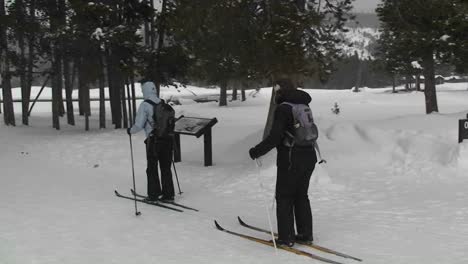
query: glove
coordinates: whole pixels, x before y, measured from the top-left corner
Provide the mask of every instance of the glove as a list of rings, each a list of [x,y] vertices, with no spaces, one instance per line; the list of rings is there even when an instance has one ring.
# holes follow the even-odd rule
[[[130,135],[131,135],[131,128],[127,128],[127,134]]]
[[[319,161],[319,164],[326,163],[327,163],[326,160],[323,159]]]
[[[249,155],[252,160],[255,160],[256,158],[255,153],[253,152],[255,152],[254,148],[251,148],[249,151]]]

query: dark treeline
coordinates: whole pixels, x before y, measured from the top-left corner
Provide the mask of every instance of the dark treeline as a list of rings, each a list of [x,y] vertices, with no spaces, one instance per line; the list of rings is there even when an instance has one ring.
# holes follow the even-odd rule
[[[1,68],[4,120],[7,125],[15,125],[14,108],[11,92],[12,78],[16,79],[21,90],[22,124],[28,125],[31,106],[31,85],[35,84],[52,88],[52,126],[59,130],[61,117],[66,118],[68,124],[75,125],[72,91],[78,90],[78,113],[85,117],[87,130],[89,128],[90,104],[90,89],[98,87],[100,91],[100,128],[106,127],[104,89],[108,89],[112,122],[115,128],[126,127],[135,114],[135,81],[152,80],[159,86],[173,83],[202,82],[221,87],[220,106],[227,105],[227,89],[234,89],[233,101],[237,99],[237,90],[245,101],[245,87],[256,87],[261,83],[267,83],[282,76],[288,76],[298,81],[305,76],[313,75],[324,81],[332,72],[333,64],[340,56],[336,44],[341,41],[334,34],[344,31],[344,25],[350,16],[351,0],[325,0],[321,1],[299,0],[290,1],[270,0],[226,0],[220,1],[162,0],[160,8],[156,10],[152,0],[19,0],[6,2],[2,0],[0,4]]]
[[[117,128],[126,127],[130,118],[135,114],[134,100],[126,101],[125,98],[135,94],[133,83],[138,78],[150,79],[161,84],[161,70],[152,63],[162,53],[162,46],[155,45],[164,33],[162,29],[161,19],[156,19],[162,14],[157,12],[149,1],[107,0],[84,1],[80,0],[19,0],[0,2],[1,75],[5,115],[4,119],[6,124],[15,126],[14,112],[11,93],[12,77],[19,81],[17,86],[21,87],[22,123],[28,126],[31,103],[31,88],[32,84],[52,87],[52,126],[60,130],[60,118],[65,116],[69,125],[75,125],[72,97],[73,90],[78,90],[78,114],[85,116],[87,129],[89,128],[88,118],[91,114],[90,103],[90,88],[100,87],[100,128],[105,127],[104,89],[108,86],[112,123]]]
[[[245,89],[270,85],[273,80],[286,77],[305,87],[336,89],[365,86],[376,87],[394,84],[403,77],[424,75],[427,112],[437,111],[434,78],[438,63],[462,72],[466,70],[467,54],[467,2],[462,0],[439,1],[431,0],[431,5],[421,0],[383,1],[377,10],[382,32],[380,40],[373,47],[375,60],[364,60],[352,55],[344,56],[339,48],[344,40],[340,37],[352,23],[352,0],[208,0],[204,1],[182,0],[162,0],[159,8],[155,9],[153,1],[145,0],[0,0],[0,69],[4,122],[8,125],[16,125],[11,87],[21,87],[21,122],[27,126],[32,105],[31,85],[52,87],[52,126],[60,130],[60,120],[65,118],[68,124],[75,125],[72,91],[78,91],[78,113],[85,117],[87,130],[89,126],[91,88],[98,88],[100,97],[99,110],[100,128],[106,127],[105,91],[108,90],[112,123],[115,128],[127,127],[135,115],[135,81],[153,80],[157,86],[178,83],[200,83],[220,87],[220,106],[227,105],[227,89],[233,90],[232,100],[245,99]],[[358,18],[363,26],[376,23],[373,16],[360,14]],[[270,113],[275,109],[272,103]]]

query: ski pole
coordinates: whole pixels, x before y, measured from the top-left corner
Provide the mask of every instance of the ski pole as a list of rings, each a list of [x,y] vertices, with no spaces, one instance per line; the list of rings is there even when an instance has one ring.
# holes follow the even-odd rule
[[[319,146],[317,142],[315,142],[314,147],[315,148],[318,155],[319,162],[318,162],[319,164],[326,163],[326,160],[322,159],[322,158]]]
[[[179,191],[179,195],[183,194],[182,193],[179,182],[178,178],[178,174],[177,173],[174,159],[176,148],[176,141],[174,136],[173,139],[173,151],[172,160],[174,171],[176,177],[176,181],[178,186]]]
[[[271,221],[270,212],[269,213],[268,203],[266,203],[265,208],[266,206],[268,220],[272,239],[275,250],[275,253],[277,256],[278,252],[276,242],[274,235],[273,229]],[[260,178],[261,171],[260,168],[262,165],[261,161],[259,159],[255,159],[255,162],[258,169],[258,178]],[[263,189],[266,189],[261,182],[260,185]]]
[[[135,190],[134,194],[135,210],[135,215],[138,216],[142,213],[137,210],[136,192],[135,175],[134,168],[133,148],[132,143],[132,138],[130,133],[129,135],[130,143],[131,161],[132,167],[133,185],[133,190]]]
[[[178,187],[179,191],[179,195],[181,195],[183,192],[182,193],[180,187],[177,173],[174,160],[173,161],[173,166],[175,174]]]

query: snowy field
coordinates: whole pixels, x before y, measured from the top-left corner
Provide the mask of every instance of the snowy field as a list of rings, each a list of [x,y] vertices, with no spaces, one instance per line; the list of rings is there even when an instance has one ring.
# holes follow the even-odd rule
[[[273,200],[276,167],[274,163],[275,151],[266,156],[260,169],[248,158],[248,149],[260,141],[265,122],[271,89],[263,88],[254,98],[251,90],[247,102],[235,102],[221,108],[215,103],[195,104],[189,96],[215,93],[216,90],[191,87],[192,93],[185,89],[163,89],[162,97],[181,96],[183,105],[175,106],[177,114],[219,119],[213,130],[214,167],[203,167],[203,140],[182,135],[182,162],[176,164],[182,193],[175,201],[200,209],[200,212],[174,212],[148,205],[138,204],[141,216],[135,217],[133,202],[114,197],[113,189],[128,194],[132,184],[129,138],[124,130],[114,130],[108,122],[108,129],[98,130],[98,102],[92,102],[91,132],[84,132],[84,119],[76,115],[77,127],[67,126],[65,117],[61,119],[62,131],[51,129],[50,103],[37,103],[32,113],[29,126],[6,127],[0,122],[0,264],[33,264],[137,263],[142,264],[201,263],[269,263],[322,263],[281,250],[276,256],[274,249],[217,231],[212,221],[216,218],[225,228],[269,239],[268,235],[247,230],[237,224],[237,215],[258,226],[268,227],[267,208],[274,217]],[[425,115],[424,94],[416,92],[392,94],[390,89],[365,89],[360,94],[349,91],[307,90],[313,98],[311,105],[320,131],[319,144],[327,164],[317,166],[311,181],[310,196],[314,219],[314,233],[317,244],[359,257],[372,264],[468,264],[468,141],[458,145],[458,119],[466,118],[468,111],[468,83],[438,85],[439,114]],[[137,190],[144,193],[146,188],[144,134],[133,136]],[[298,246],[302,249],[345,263],[356,262]],[[336,101],[342,112],[337,116],[330,111]],[[20,104],[15,104],[17,123],[21,123]],[[47,97],[47,89],[42,97]]]

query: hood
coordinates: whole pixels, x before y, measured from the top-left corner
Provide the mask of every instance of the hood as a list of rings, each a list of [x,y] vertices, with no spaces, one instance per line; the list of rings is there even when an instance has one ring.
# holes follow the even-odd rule
[[[145,82],[142,86],[142,90],[143,96],[145,100],[149,99],[150,100],[157,104],[160,103],[161,100],[157,97],[156,88],[155,84],[152,82]]]
[[[307,93],[301,90],[291,90],[285,91],[279,90],[277,93],[276,98],[275,100],[277,104],[282,104],[280,103],[286,102],[296,104],[303,104],[308,105],[312,100],[311,96]]]

